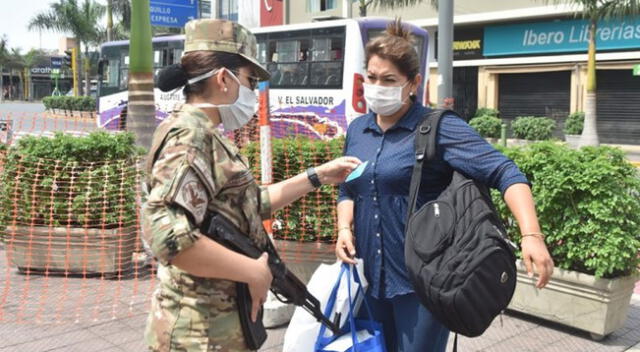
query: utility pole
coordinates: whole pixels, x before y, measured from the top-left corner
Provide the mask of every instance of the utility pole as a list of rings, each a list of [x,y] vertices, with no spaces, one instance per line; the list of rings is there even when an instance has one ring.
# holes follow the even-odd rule
[[[453,108],[454,103],[452,93],[452,69],[453,53],[452,49],[453,39],[453,12],[454,0],[438,0],[438,45],[437,50],[438,74],[438,107]]]

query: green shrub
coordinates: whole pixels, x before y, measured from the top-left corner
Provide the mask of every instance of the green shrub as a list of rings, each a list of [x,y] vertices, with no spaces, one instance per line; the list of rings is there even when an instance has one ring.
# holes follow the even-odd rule
[[[585,112],[576,112],[569,115],[565,121],[564,129],[564,133],[571,135],[578,135],[582,134],[584,124]]]
[[[96,111],[96,100],[92,97],[87,96],[87,97],[60,96],[58,97],[46,97],[43,99],[43,103],[46,109],[57,109],[79,111]]]
[[[46,110],[48,110],[52,109],[51,102],[53,97],[44,97],[42,100],[43,105],[44,105]]]
[[[496,109],[483,107],[477,109],[474,117],[487,116],[491,116],[498,117],[499,115],[499,111]]]
[[[553,259],[557,267],[577,271],[602,277],[615,277],[627,275],[637,270],[640,260],[640,172],[628,162],[621,150],[609,147],[586,147],[579,150],[573,150],[563,145],[550,142],[540,142],[521,148],[504,148],[505,155],[513,159],[532,184],[540,224],[546,236],[546,241]],[[494,192],[494,199],[514,241],[520,241],[520,233],[511,214],[507,209],[498,192]]]
[[[546,140],[551,139],[552,133],[556,126],[555,120],[545,117],[539,117],[529,116],[527,117],[517,117],[512,123],[513,132],[516,138],[531,140]]]
[[[482,137],[489,138],[499,138],[500,136],[502,121],[498,118],[494,116],[481,116],[472,118],[469,123]]]
[[[0,178],[0,194],[4,195],[0,200],[0,227],[12,224],[39,226],[68,226],[92,228],[111,228],[134,225],[137,219],[136,206],[136,191],[139,177],[136,166],[137,157],[141,154],[141,150],[135,146],[133,133],[110,134],[106,132],[95,132],[85,137],[76,137],[58,132],[53,138],[26,136],[18,140],[16,144],[9,148]]]
[[[335,230],[335,208],[337,196],[337,187],[325,185],[318,190],[310,193],[306,196],[274,214],[274,237],[282,239],[314,241],[333,241],[336,235]],[[292,138],[272,139],[273,171],[273,179],[275,183],[294,176],[304,171],[309,167],[318,165],[343,155],[344,138],[338,138],[328,141],[314,140],[302,137]],[[242,153],[247,156],[252,167],[255,175],[259,175],[259,143],[253,142],[242,148]]]

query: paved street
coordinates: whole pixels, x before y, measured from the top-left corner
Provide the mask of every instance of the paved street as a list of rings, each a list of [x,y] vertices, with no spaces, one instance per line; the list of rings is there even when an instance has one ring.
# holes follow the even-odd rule
[[[7,267],[6,252],[0,249],[0,352],[131,352],[144,351],[143,334],[150,295],[155,286],[155,280],[147,268],[139,268],[127,274],[120,280],[109,280],[101,278],[27,275],[21,274],[13,267]],[[496,319],[484,335],[475,339],[461,338],[459,342],[460,351],[555,351],[559,352],[576,351],[625,351],[640,342],[640,296],[636,295],[632,300],[628,318],[624,326],[600,342],[592,341],[586,333],[515,313],[507,313]],[[285,328],[269,329],[269,337],[260,352],[281,352]]]

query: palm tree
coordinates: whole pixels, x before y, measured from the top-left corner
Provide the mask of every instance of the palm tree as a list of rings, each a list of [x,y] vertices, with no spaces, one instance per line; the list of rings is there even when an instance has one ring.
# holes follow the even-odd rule
[[[359,5],[360,17],[367,17],[367,10],[370,5],[377,6],[381,8],[387,8],[391,9],[412,6],[422,2],[424,0],[398,0],[400,1],[392,0],[359,0]],[[437,4],[437,0],[429,0],[434,8]]]
[[[5,66],[7,65],[9,57],[8,46],[8,40],[5,34],[0,37],[0,103],[4,102],[4,77],[3,75]]]
[[[28,29],[43,29],[57,32],[70,33],[76,38],[79,46],[78,52],[81,53],[84,46],[84,56],[82,61],[84,65],[85,81],[85,94],[89,93],[89,63],[88,58],[89,48],[89,44],[96,41],[100,28],[96,25],[104,15],[105,11],[105,7],[101,5],[94,0],[85,0],[80,4],[75,0],[59,0],[57,2],[50,4],[50,9],[35,15],[30,21],[28,25]]]
[[[587,20],[589,24],[589,37],[588,52],[586,96],[584,105],[585,115],[584,127],[579,144],[581,146],[595,146],[599,145],[599,140],[597,130],[596,97],[596,39],[597,21],[634,16],[640,14],[640,0],[553,0],[557,3],[571,3],[582,8],[582,11],[576,11],[576,16],[579,16]]]
[[[126,127],[136,135],[136,144],[149,150],[151,143],[152,135],[155,128],[155,117],[153,63],[152,41],[149,0],[132,0],[132,12],[131,35],[129,50],[130,59],[128,85],[129,102],[127,116],[128,122]]]
[[[128,38],[128,33],[131,27],[131,0],[107,0],[107,41]],[[118,17],[119,19],[114,28],[113,20],[114,15]]]
[[[21,73],[24,66],[23,60],[21,52],[21,48],[17,47],[12,48],[9,54],[9,61],[8,66],[10,69],[10,86],[9,95],[11,99],[20,98],[20,95],[25,92],[20,88],[23,81]],[[18,82],[17,90],[15,90],[16,96],[14,96],[14,83],[13,76],[17,69]]]

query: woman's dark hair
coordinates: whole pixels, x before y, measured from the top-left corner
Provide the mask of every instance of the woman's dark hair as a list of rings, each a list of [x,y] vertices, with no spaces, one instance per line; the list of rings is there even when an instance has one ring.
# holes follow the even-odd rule
[[[185,54],[182,58],[180,64],[176,64],[166,67],[159,72],[157,80],[157,87],[163,91],[170,91],[185,85],[183,93],[187,99],[193,95],[199,95],[203,93],[205,88],[205,79],[188,85],[188,80],[192,78],[206,73],[214,69],[224,67],[232,71],[237,71],[240,67],[249,66],[252,64],[240,55],[231,53],[212,51],[193,51]]]
[[[367,67],[370,60],[373,56],[377,56],[383,59],[391,61],[401,73],[408,77],[411,81],[419,74],[420,67],[418,55],[413,45],[413,37],[409,29],[403,26],[400,18],[396,18],[394,22],[390,23],[383,34],[368,42],[365,49],[366,60],[365,67]]]

